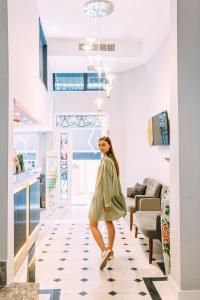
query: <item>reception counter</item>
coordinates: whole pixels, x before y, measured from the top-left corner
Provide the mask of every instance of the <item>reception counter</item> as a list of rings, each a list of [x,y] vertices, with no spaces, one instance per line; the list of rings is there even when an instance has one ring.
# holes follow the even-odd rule
[[[40,179],[39,181],[40,173],[40,169],[36,169],[30,171],[15,175],[14,178],[14,257],[15,255],[14,263],[15,273],[16,273],[28,253],[28,252],[37,239],[39,233],[40,211]]]

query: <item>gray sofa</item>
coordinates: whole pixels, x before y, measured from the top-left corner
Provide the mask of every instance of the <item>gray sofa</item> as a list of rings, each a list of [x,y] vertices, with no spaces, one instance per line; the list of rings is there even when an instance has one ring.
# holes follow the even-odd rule
[[[147,186],[144,195],[136,195],[134,199],[128,196],[126,198],[126,204],[127,208],[130,212],[130,230],[132,230],[133,222],[133,214],[137,211],[142,209],[143,210],[159,210],[157,209],[160,205],[160,198],[159,200],[162,184],[157,181],[151,178],[145,178],[143,182],[143,184]],[[127,190],[127,195],[130,195],[131,191],[135,190],[134,189],[133,187],[128,187]]]
[[[156,208],[156,206],[152,207],[151,211],[147,211],[145,205],[138,211],[135,214],[135,236],[137,239],[138,231],[139,230],[144,236],[148,237],[149,241],[149,261],[150,265],[152,263],[153,247],[153,240],[158,238],[161,242],[161,204],[162,198],[164,194],[168,191],[169,187],[165,186],[163,186],[161,192],[161,198],[157,198],[157,199],[160,203]],[[149,204],[147,200],[146,202]]]

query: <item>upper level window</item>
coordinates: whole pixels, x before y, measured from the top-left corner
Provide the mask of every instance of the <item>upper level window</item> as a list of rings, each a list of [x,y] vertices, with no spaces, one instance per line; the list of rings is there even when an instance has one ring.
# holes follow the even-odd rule
[[[103,87],[105,83],[105,78],[102,77],[100,80],[97,73],[54,73],[53,76],[53,87],[54,91],[88,91],[103,90]]]
[[[82,73],[66,73],[68,74],[62,73],[54,73],[53,76],[53,83],[54,91],[83,91],[84,89],[84,74]]]
[[[40,78],[47,88],[47,45],[43,30],[41,24],[39,20],[39,64]]]
[[[97,73],[88,73],[87,76],[87,89],[90,90],[103,90],[103,89],[105,82],[105,78],[103,77],[102,76],[99,80],[99,77]]]

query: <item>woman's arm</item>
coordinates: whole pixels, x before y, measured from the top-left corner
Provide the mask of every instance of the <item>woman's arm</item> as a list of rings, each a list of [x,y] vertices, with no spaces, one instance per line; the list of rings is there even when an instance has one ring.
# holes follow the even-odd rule
[[[112,168],[112,164],[105,164],[103,168],[103,196],[104,200],[105,208],[107,208],[111,207],[112,203],[111,201],[113,194],[113,179]]]

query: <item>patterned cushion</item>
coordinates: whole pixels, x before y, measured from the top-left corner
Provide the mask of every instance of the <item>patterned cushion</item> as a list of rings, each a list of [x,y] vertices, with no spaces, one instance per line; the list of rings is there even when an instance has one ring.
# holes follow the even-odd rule
[[[160,193],[162,185],[157,181],[151,178],[145,178],[143,182],[144,185],[147,185],[146,192],[145,190],[145,195],[153,196],[158,197],[160,197]]]

